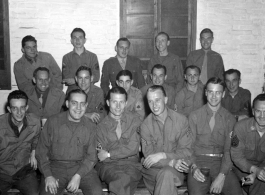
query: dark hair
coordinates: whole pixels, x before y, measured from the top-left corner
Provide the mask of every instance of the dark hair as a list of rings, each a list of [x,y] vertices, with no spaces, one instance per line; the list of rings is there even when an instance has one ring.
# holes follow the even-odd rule
[[[202,35],[202,34],[207,33],[211,33],[212,37],[214,36],[214,35],[211,29],[207,28],[206,28],[202,30],[200,34],[200,38]]]
[[[116,43],[116,46],[120,45],[119,44],[119,42],[124,41],[128,42],[129,46],[130,46],[131,43],[130,42],[128,39],[129,38],[123,37],[121,38],[119,38]]]
[[[150,92],[153,92],[157,90],[161,90],[164,96],[167,97],[166,92],[163,86],[158,85],[154,85],[150,87],[149,87],[147,91],[147,95],[149,91]]]
[[[85,39],[86,35],[86,34],[84,30],[80,28],[74,28],[70,35],[71,39],[72,37],[74,32],[79,32],[83,33]]]
[[[26,36],[22,39],[22,49],[26,44],[26,42],[32,41],[36,43],[34,44],[37,44],[37,40],[35,39],[36,38],[30,35],[28,35]]]
[[[28,103],[28,97],[25,92],[24,92],[20,90],[14,90],[16,91],[11,91],[13,92],[9,93],[7,100],[7,106],[10,106],[10,101],[13,99],[25,99],[26,101],[26,106]]]
[[[106,100],[110,100],[110,97],[111,93],[118,94],[124,94],[126,98],[126,102],[128,97],[126,90],[124,88],[117,86],[116,86],[111,89],[109,91],[106,97]]]
[[[226,71],[225,71],[223,75],[225,80],[226,75],[229,75],[235,73],[237,74],[239,79],[241,78],[241,72],[239,70],[235,69],[230,69]]]
[[[265,94],[260,94],[254,98],[252,106],[254,108],[256,102],[259,101],[265,101]]]
[[[79,75],[77,74],[81,71],[85,71],[84,70],[89,72],[90,76],[92,76],[92,73],[91,68],[90,68],[86,66],[81,66],[77,69],[76,74],[77,77]]]
[[[133,77],[132,79],[132,73],[128,70],[122,70],[117,74],[116,78],[117,82],[119,80],[121,76],[129,76],[132,81]]]
[[[165,32],[160,32],[156,35],[155,40],[156,40],[158,36],[163,35],[165,35],[166,36],[168,41],[170,41],[170,39],[169,35]]]
[[[201,70],[198,66],[194,65],[189,65],[191,66],[187,66],[184,70],[184,74],[186,74],[188,69],[197,69],[198,73],[201,74]]]
[[[152,75],[153,74],[153,70],[156,68],[157,69],[163,69],[166,76],[167,74],[167,70],[165,66],[160,64],[157,64],[153,66],[151,70]]]
[[[223,92],[225,89],[225,82],[219,78],[217,77],[213,77],[209,79],[206,84],[205,87],[207,90],[208,84],[212,83],[210,84],[218,84],[222,86],[223,86]]]
[[[49,77],[50,72],[48,68],[44,67],[39,67],[35,69],[33,73],[33,77],[35,77],[36,78],[38,70],[39,71],[46,71],[48,74]]]
[[[81,94],[85,95],[86,99],[86,103],[87,101],[87,97],[88,99],[87,95],[82,89],[78,88],[76,89],[74,89],[68,92],[66,100],[70,101],[71,95],[74,94]]]

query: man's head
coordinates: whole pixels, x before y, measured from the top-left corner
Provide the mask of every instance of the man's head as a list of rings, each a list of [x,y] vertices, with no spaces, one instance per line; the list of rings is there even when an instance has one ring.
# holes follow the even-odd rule
[[[125,37],[118,39],[118,41],[116,42],[115,51],[117,52],[117,56],[120,58],[127,58],[127,56],[129,51],[130,45],[130,41],[126,38]]]
[[[217,77],[213,77],[209,79],[206,84],[206,88],[205,93],[207,98],[207,102],[210,107],[210,108],[214,109],[218,109],[220,105],[221,101],[221,100],[224,96],[225,85],[224,81],[223,81]]]
[[[119,87],[113,87],[113,88],[109,90],[106,100],[107,104],[109,107],[110,113],[113,118],[120,118],[122,114],[124,111],[125,107],[127,103],[127,93],[124,88],[117,86]]]
[[[226,84],[226,86],[230,94],[235,95],[236,95],[239,89],[239,86],[241,82],[241,74],[239,70],[234,69],[230,69],[226,71],[225,71],[224,75],[224,79]]]
[[[50,82],[49,69],[45,68],[47,67],[38,67],[33,73],[33,82],[35,83],[37,90],[41,93],[45,92],[48,89]]]
[[[167,78],[167,70],[165,66],[160,64],[156,64],[156,66],[155,64],[151,70],[151,76],[150,74],[152,81],[152,83],[155,85],[163,85],[165,81]]]
[[[119,72],[116,77],[116,82],[118,86],[124,88],[126,91],[127,93],[131,87],[133,83],[132,73],[128,70],[123,70]]]
[[[85,37],[86,35],[83,29],[79,28],[75,28],[71,33],[71,42],[75,49],[76,48],[80,48],[78,49],[82,48],[80,49],[84,48],[84,44],[86,43],[86,39]]]
[[[166,93],[163,87],[159,85],[154,85],[150,87],[149,87],[147,91],[147,98],[149,106],[151,110],[154,115],[158,116],[162,114],[166,108],[166,106],[168,99],[166,95]]]
[[[79,87],[81,89],[87,93],[90,89],[91,84],[93,81],[93,77],[91,69],[86,66],[80,66],[76,72],[75,81],[76,79],[77,84]]]
[[[75,122],[79,122],[85,113],[87,105],[88,105],[87,100],[87,95],[83,90],[79,89],[74,89],[69,92],[68,95],[66,102],[66,105],[68,109],[68,119],[71,121]]]
[[[28,98],[25,92],[24,92],[20,90],[14,90],[16,91],[12,91],[8,96],[7,101],[7,108],[9,112],[11,115],[11,119],[13,122],[13,123],[17,125],[21,123],[23,120],[26,114],[26,112],[28,109]]]
[[[170,44],[170,39],[168,34],[164,32],[160,32],[160,34],[159,32],[155,38],[156,47],[160,53],[161,52],[167,51],[167,48]]]
[[[37,50],[37,40],[35,39],[36,38],[30,35],[28,35],[26,36],[22,39],[22,47],[21,51],[29,58],[35,58],[36,56],[38,51]]]
[[[206,28],[202,30],[200,34],[200,41],[202,49],[206,50],[210,50],[211,48],[212,43],[214,39],[213,34],[213,33],[210,29]]]
[[[252,113],[253,113],[255,119],[257,124],[262,128],[265,128],[265,94],[261,94],[257,96],[253,101]]]
[[[199,67],[194,65],[189,65],[191,66],[186,67],[184,71],[184,76],[186,80],[188,85],[192,86],[196,86],[198,82],[200,77],[201,71]]]

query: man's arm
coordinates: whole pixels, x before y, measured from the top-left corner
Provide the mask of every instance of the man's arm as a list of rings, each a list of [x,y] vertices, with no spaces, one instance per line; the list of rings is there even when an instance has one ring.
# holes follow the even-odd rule
[[[62,90],[63,89],[62,80],[62,74],[61,70],[58,65],[57,63],[51,54],[48,55],[49,61],[49,68],[52,82],[53,86],[54,86]]]
[[[248,91],[247,90],[244,94],[242,100],[243,98],[242,102],[243,100],[243,107],[241,107],[240,111],[238,113],[239,116],[242,115],[250,116],[251,114],[251,93]]]
[[[215,71],[215,76],[219,77],[221,80],[224,80],[223,76],[224,72],[224,67],[223,60],[220,54],[217,55],[219,55],[217,59]]]
[[[185,112],[184,114],[184,107],[185,95],[183,91],[179,91],[176,95],[175,99],[175,103],[177,108],[177,112],[183,114],[187,115],[186,114]]]
[[[152,137],[152,132],[150,132],[150,131],[146,124],[143,123],[140,128],[141,141],[142,151],[145,158],[149,157],[148,156],[157,152],[154,147]]]
[[[14,64],[14,71],[15,77],[17,84],[18,88],[23,91],[30,91],[33,87],[34,89],[34,86],[31,79],[29,79],[23,74],[24,70],[22,69],[22,65],[20,61],[19,61]]]
[[[109,86],[110,85],[109,70],[109,64],[106,63],[106,60],[103,65],[101,79],[101,83],[100,85],[104,93],[104,95],[105,97],[110,89]]]
[[[100,73],[99,64],[97,56],[94,54],[93,58],[93,62],[92,62],[93,64],[91,69],[92,73],[93,77],[94,75],[93,83],[95,83],[99,81]]]

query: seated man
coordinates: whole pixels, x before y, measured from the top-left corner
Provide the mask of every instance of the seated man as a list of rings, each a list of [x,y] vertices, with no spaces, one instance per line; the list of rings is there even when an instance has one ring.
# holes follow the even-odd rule
[[[186,67],[184,71],[184,76],[186,80],[186,85],[176,94],[175,101],[176,108],[175,109],[178,113],[185,114],[183,115],[187,116],[193,111],[198,109],[204,105],[204,85],[200,82],[199,78],[201,73],[200,68],[194,65],[193,65]]]
[[[222,80],[217,77],[212,77],[206,84],[206,89],[205,93],[207,98],[207,104],[203,106],[199,109],[190,113],[189,118],[189,124],[192,132],[193,142],[192,146],[193,152],[192,158],[193,160],[193,165],[191,166],[191,170],[188,175],[188,187],[189,195],[204,195],[208,193],[213,194],[220,194],[221,192],[226,195],[241,195],[242,191],[239,183],[235,175],[231,170],[232,166],[230,155],[231,133],[236,121],[232,114],[221,106],[221,100],[224,94],[225,84]]]
[[[235,69],[228,69],[224,74],[224,79],[227,87],[225,95],[221,102],[223,107],[225,108],[229,111],[239,120],[249,117],[251,113],[250,111],[251,107],[251,94],[249,90],[241,88],[239,86],[241,82],[241,72]]]
[[[116,81],[117,85],[125,89],[127,93],[128,97],[127,103],[125,107],[125,111],[137,112],[143,119],[145,116],[145,112],[142,94],[140,90],[132,86],[134,81],[132,77],[132,73],[128,70],[123,70],[119,72],[116,77]]]
[[[75,89],[69,92],[66,104],[68,111],[54,115],[48,119],[41,133],[38,145],[37,144],[36,154],[39,164],[39,168],[43,175],[41,179],[40,194],[41,195],[61,194],[65,188],[70,192],[76,193],[80,187],[84,195],[102,195],[102,190],[101,183],[95,170],[94,166],[97,160],[96,157],[96,133],[97,127],[86,117],[84,117],[87,105],[87,96],[85,92],[80,89]]]
[[[103,90],[100,88],[94,85],[93,82],[94,77],[92,73],[91,69],[85,66],[80,66],[76,72],[76,74],[75,79],[79,88],[81,89],[87,94],[88,104],[86,111],[85,116],[91,119],[96,124],[103,120],[103,119],[106,115],[105,104]]]
[[[62,75],[61,70],[51,54],[44,52],[38,52],[37,47],[37,41],[33,36],[27,35],[29,36],[25,36],[22,40],[22,47],[21,51],[23,52],[23,56],[14,64],[14,72],[17,84],[19,89],[25,91],[34,88],[34,86],[32,82],[32,76],[35,69],[39,67],[44,67],[48,68],[51,73],[51,86],[57,87],[57,88],[61,89],[63,88],[62,81]]]
[[[35,83],[35,88],[33,88],[26,92],[28,96],[29,100],[28,102],[29,108],[27,112],[32,113],[33,113],[43,120],[41,121],[46,121],[47,118],[51,116],[60,112],[64,103],[65,99],[65,95],[63,91],[50,85],[50,71],[45,67],[39,67],[34,71],[33,76],[33,83]]]
[[[124,112],[127,99],[127,93],[122,87],[114,87],[109,92],[107,98],[107,104],[109,107],[109,113],[98,126],[98,157],[100,161],[96,167],[101,180],[107,183],[109,187],[110,194],[121,195],[134,195],[138,183],[141,178],[141,171],[140,173],[141,166],[138,155],[140,143],[140,138],[138,133],[138,129],[141,123],[141,120],[138,114],[130,112]]]
[[[27,95],[23,91],[17,90],[10,93],[8,97],[8,104],[7,108],[10,113],[0,116],[0,186],[0,195],[8,195],[7,191],[13,187],[19,190],[25,195],[38,195],[39,189],[39,183],[36,176],[35,170],[37,167],[37,162],[35,158],[35,149],[37,144],[40,131],[40,123],[39,119],[33,114],[26,114],[28,107],[27,103],[28,101]]]
[[[144,121],[141,126],[141,140],[142,150],[145,158],[143,162],[143,167],[142,172],[145,184],[151,194],[158,195],[177,195],[177,190],[176,186],[180,186],[183,182],[184,176],[183,171],[187,171],[188,167],[182,168],[182,160],[191,157],[191,147],[192,139],[189,128],[188,121],[186,117],[166,107],[167,99],[165,91],[162,86],[154,85],[149,88],[147,92],[147,97],[150,108],[152,112]],[[177,166],[175,165],[175,161],[177,161]]]
[[[234,169],[238,177],[238,178],[242,178],[242,185],[246,185],[246,189],[249,195],[263,195],[265,191],[265,169],[264,171],[265,163],[265,144],[264,140],[265,124],[265,94],[259,94],[253,101],[253,107],[252,109],[254,117],[249,118],[241,121],[236,124],[234,128],[232,140],[231,145],[231,158],[235,165]]]
[[[164,89],[166,93],[167,99],[168,99],[166,104],[170,109],[174,109],[174,103],[175,93],[175,89],[171,86],[165,83],[167,79],[167,71],[166,67],[160,64],[155,64],[151,70],[150,78],[151,76],[152,83],[149,84],[140,89],[142,93],[144,98],[145,108],[147,110],[147,114],[150,114],[151,111],[150,110],[147,100],[146,96],[148,88],[149,88],[154,85],[158,85],[163,86]]]

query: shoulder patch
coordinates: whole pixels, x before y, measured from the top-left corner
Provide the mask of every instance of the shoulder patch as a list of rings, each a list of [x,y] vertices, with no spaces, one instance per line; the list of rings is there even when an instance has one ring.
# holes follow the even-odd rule
[[[143,108],[142,103],[138,101],[136,104],[135,109],[136,111],[144,109]]]
[[[237,136],[238,135],[234,135],[231,141],[231,146],[233,147],[237,147],[239,144],[239,140]]]
[[[104,110],[104,107],[101,101],[100,103],[96,108],[101,114]]]
[[[189,127],[186,133],[186,136],[189,137],[192,135],[191,129]]]
[[[142,138],[141,137],[141,141],[142,145],[147,145],[147,141]]]
[[[99,70],[99,64],[97,62],[95,65],[95,70]]]

